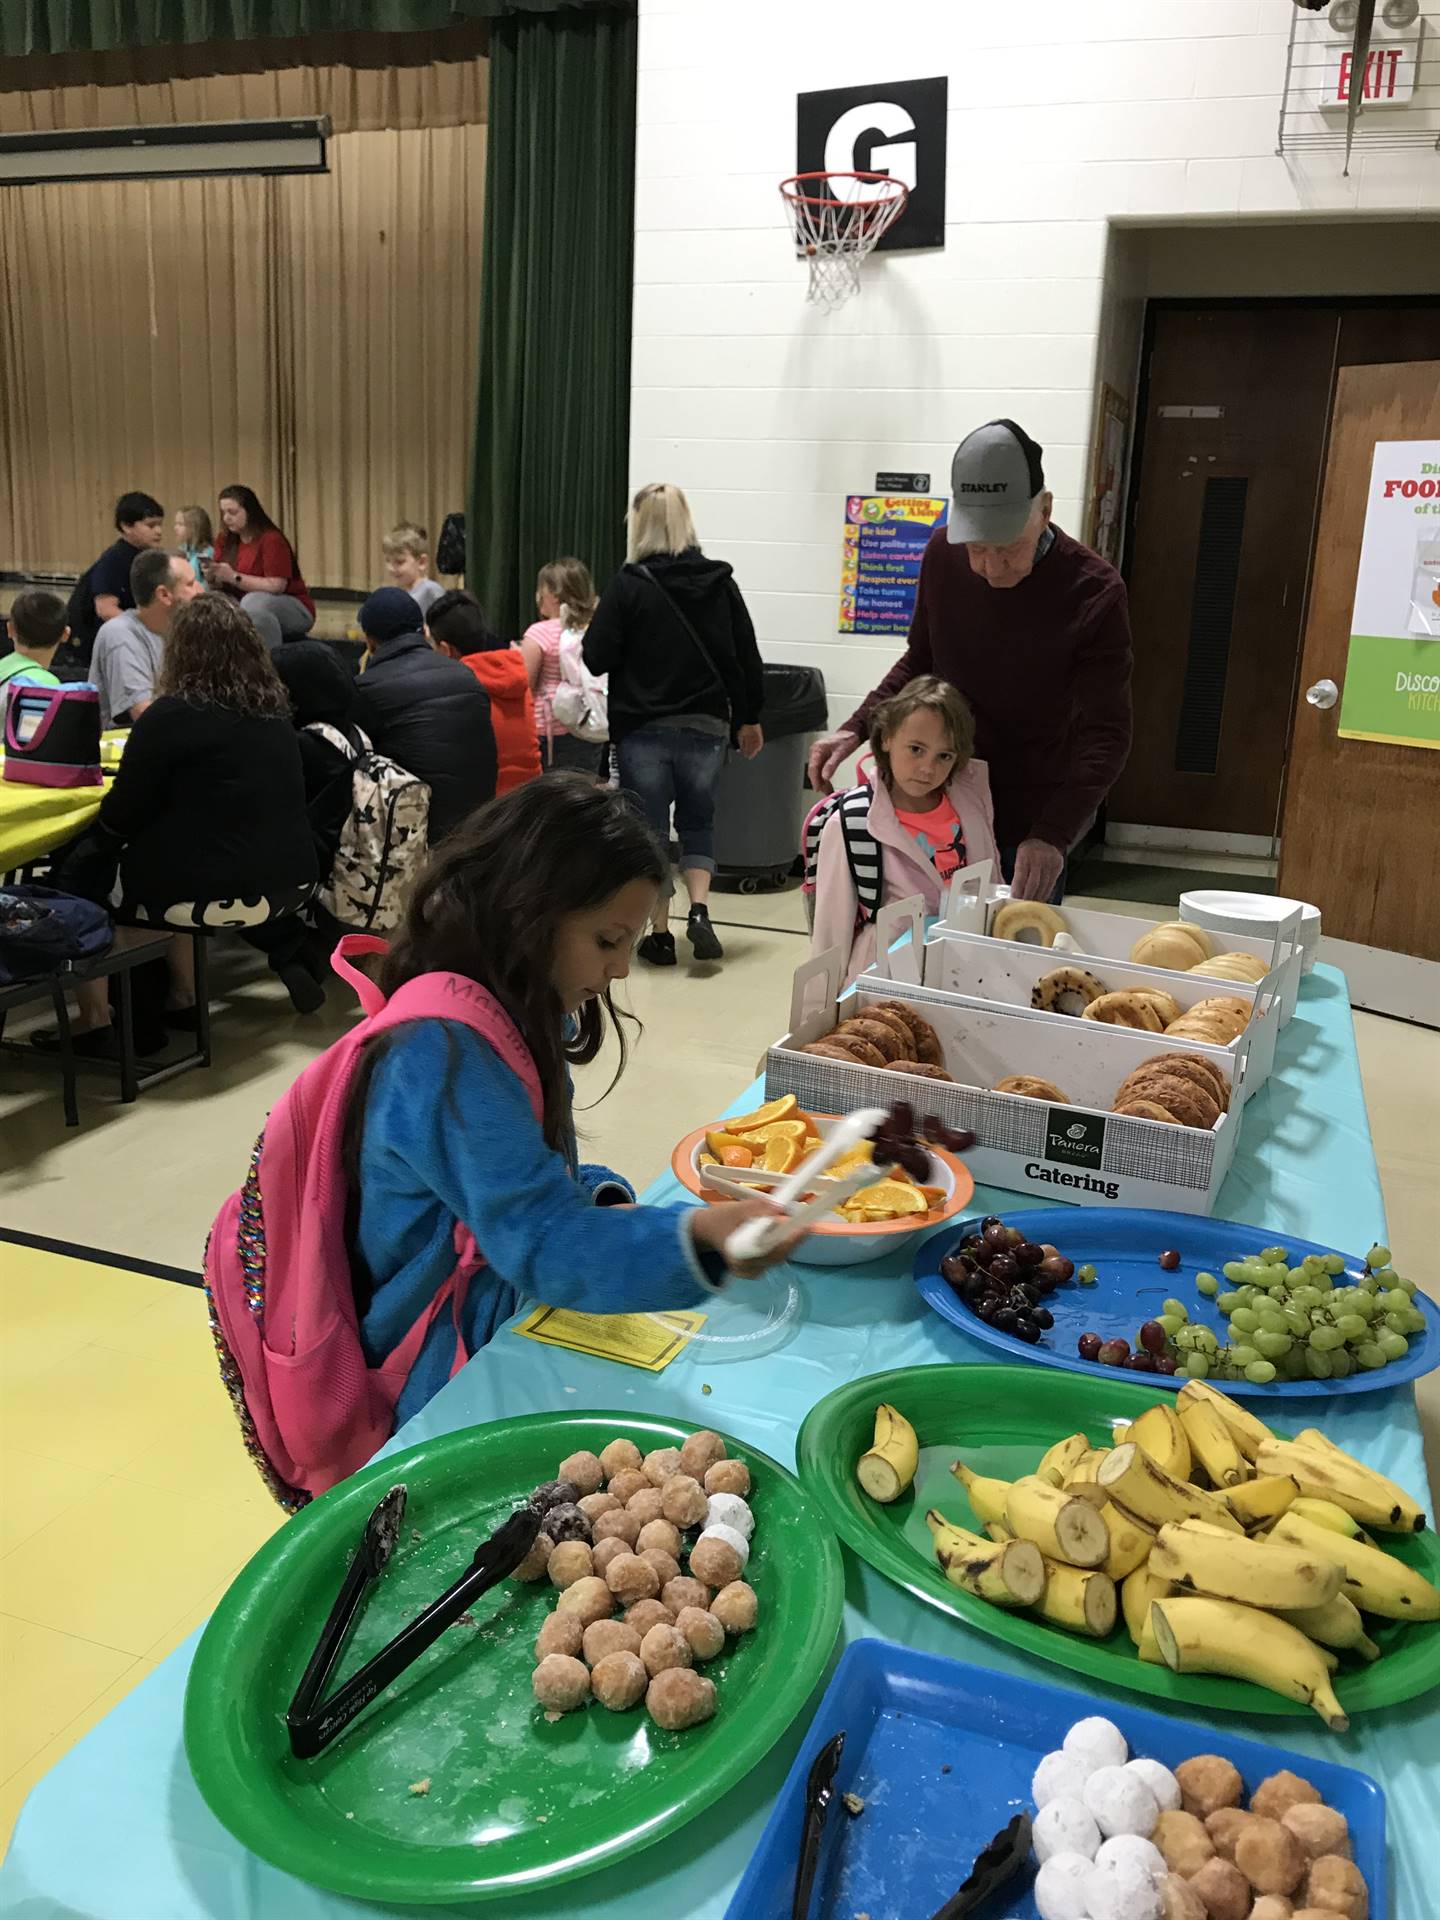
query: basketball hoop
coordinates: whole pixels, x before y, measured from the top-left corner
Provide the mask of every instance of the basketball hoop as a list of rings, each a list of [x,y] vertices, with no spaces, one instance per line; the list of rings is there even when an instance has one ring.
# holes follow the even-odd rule
[[[801,173],[782,182],[780,188],[798,253],[807,259],[809,270],[808,299],[814,304],[834,311],[860,289],[860,266],[905,208],[909,191],[903,183],[883,173],[823,172]]]

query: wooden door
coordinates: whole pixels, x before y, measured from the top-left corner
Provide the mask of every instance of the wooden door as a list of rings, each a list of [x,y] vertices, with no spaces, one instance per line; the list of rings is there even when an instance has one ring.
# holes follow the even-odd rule
[[[1143,428],[1143,451],[1127,571],[1135,649],[1135,730],[1130,762],[1106,805],[1112,821],[1270,837],[1275,831],[1336,344],[1335,309],[1239,306],[1158,310],[1154,313]]]
[[[1440,437],[1440,360],[1343,368],[1337,380],[1282,814],[1278,891],[1319,906],[1326,935],[1440,961],[1440,751],[1338,737],[1338,705],[1320,708],[1307,703],[1304,691],[1327,679],[1343,689],[1373,450],[1376,442]]]

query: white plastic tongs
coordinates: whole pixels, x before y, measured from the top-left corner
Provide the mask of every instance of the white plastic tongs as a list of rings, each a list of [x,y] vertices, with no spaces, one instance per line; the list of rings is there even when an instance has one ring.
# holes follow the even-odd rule
[[[825,1180],[823,1188],[806,1201],[801,1197],[813,1189],[829,1167],[862,1142],[871,1138],[889,1118],[888,1109],[862,1108],[848,1114],[833,1126],[818,1150],[776,1185],[768,1196],[779,1210],[775,1215],[747,1220],[728,1237],[723,1251],[731,1265],[763,1257],[798,1224],[836,1208],[845,1199],[883,1176],[884,1165],[870,1161],[838,1179]],[[708,1166],[701,1171],[706,1185],[745,1200],[763,1191],[752,1177],[748,1181]]]

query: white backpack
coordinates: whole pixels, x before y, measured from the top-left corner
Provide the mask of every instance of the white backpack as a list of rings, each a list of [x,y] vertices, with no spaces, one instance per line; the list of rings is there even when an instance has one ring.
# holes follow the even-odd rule
[[[319,735],[351,760],[352,805],[344,823],[331,872],[323,881],[316,898],[347,930],[381,934],[393,930],[402,920],[408,892],[427,855],[430,787],[377,751],[360,729],[356,729],[363,747],[357,752],[339,729],[318,721],[304,729]]]
[[[552,696],[551,709],[555,721],[577,737],[589,743],[608,742],[608,676],[592,674],[584,664],[582,648],[585,629],[566,627],[560,638],[558,656],[561,679]]]

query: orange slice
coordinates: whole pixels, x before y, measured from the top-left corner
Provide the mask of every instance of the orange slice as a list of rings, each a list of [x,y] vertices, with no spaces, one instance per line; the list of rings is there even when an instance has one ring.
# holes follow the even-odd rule
[[[798,1098],[792,1093],[781,1096],[749,1114],[728,1120],[724,1125],[733,1133],[748,1133],[771,1123],[788,1119],[798,1114]]]
[[[766,1171],[787,1174],[800,1164],[803,1152],[802,1144],[794,1139],[772,1136],[765,1140],[763,1158],[761,1164]]]
[[[726,1148],[744,1146],[749,1150],[749,1144],[721,1129],[717,1129],[707,1133],[705,1137],[708,1150],[718,1159],[723,1161]]]
[[[868,1210],[882,1208],[899,1217],[928,1211],[925,1198],[918,1188],[895,1180],[884,1180],[864,1189],[855,1196]]]
[[[696,1165],[700,1167],[719,1164],[717,1156],[707,1151],[703,1151],[697,1154]]]
[[[840,1178],[861,1166],[871,1163],[873,1159],[872,1142],[864,1141],[839,1158],[828,1171],[830,1177]]]
[[[721,1163],[725,1166],[737,1169],[748,1169],[754,1166],[754,1156],[750,1148],[741,1143],[737,1142],[725,1147],[720,1155]]]
[[[787,1139],[802,1146],[807,1134],[807,1129],[803,1121],[795,1119],[772,1122],[758,1128],[750,1128],[741,1136],[747,1144],[766,1142],[773,1138]]]
[[[945,1204],[947,1197],[945,1189],[932,1186],[921,1186],[918,1190],[925,1198],[929,1209],[933,1210],[941,1208]]]

